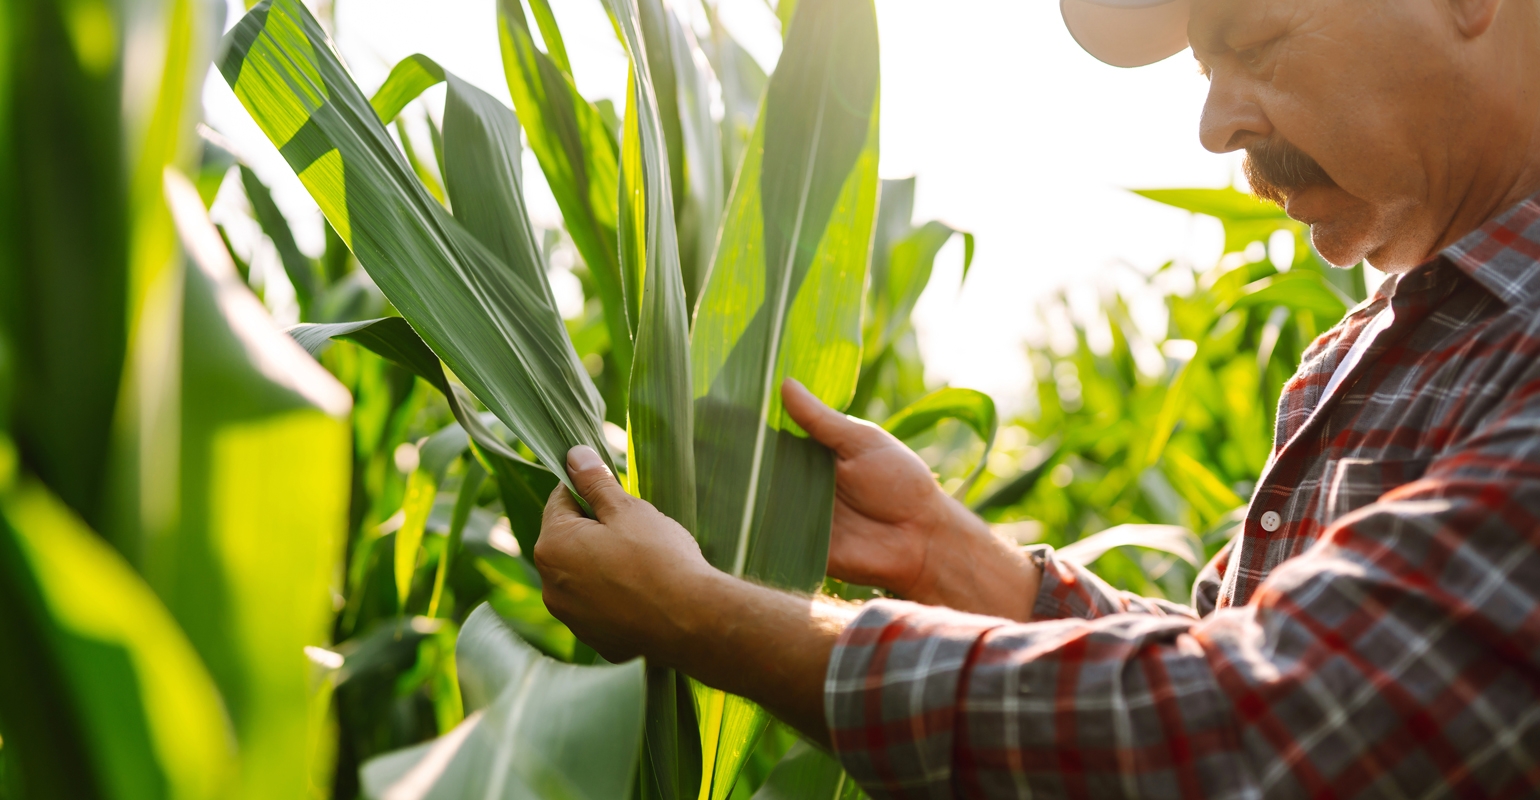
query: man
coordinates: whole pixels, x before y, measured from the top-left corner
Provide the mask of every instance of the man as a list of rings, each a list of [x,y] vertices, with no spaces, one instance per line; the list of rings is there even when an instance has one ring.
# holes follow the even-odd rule
[[[598,519],[586,519],[562,490],[552,496],[535,556],[551,611],[612,660],[639,654],[755,700],[831,749],[874,798],[1540,795],[1540,314],[1540,51],[1540,0],[1062,0],[1065,17],[1078,41],[1103,60],[1128,67],[1163,58],[1189,44],[1211,82],[1200,138],[1215,153],[1246,149],[1252,188],[1311,226],[1314,245],[1334,265],[1367,261],[1390,275],[1381,290],[1312,346],[1280,402],[1275,449],[1237,537],[1200,576],[1192,609],[1122,594],[1041,546],[1024,551],[993,537],[985,524],[938,490],[925,464],[886,433],[825,408],[793,382],[784,387],[785,406],[802,427],[836,452],[838,489],[829,574],[903,596],[852,607],[762,588],[711,570],[688,533],[621,489],[590,450],[571,452],[568,470]]]

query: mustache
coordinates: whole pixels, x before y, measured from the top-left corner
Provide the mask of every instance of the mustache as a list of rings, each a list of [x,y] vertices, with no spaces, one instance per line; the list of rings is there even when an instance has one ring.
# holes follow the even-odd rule
[[[1332,186],[1336,184],[1317,161],[1290,143],[1280,138],[1271,138],[1246,148],[1243,170],[1253,194],[1259,198],[1283,206],[1288,192],[1311,186]]]

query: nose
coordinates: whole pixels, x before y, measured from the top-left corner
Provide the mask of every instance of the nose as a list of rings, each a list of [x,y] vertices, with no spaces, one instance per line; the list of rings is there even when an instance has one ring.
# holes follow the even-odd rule
[[[1233,152],[1272,135],[1274,128],[1244,80],[1230,77],[1221,70],[1214,70],[1200,122],[1200,141],[1206,149],[1215,153]]]

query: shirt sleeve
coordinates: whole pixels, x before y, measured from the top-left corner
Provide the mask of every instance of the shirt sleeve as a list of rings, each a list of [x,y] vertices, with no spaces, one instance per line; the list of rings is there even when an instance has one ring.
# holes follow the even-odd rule
[[[1025,549],[1042,570],[1041,585],[1031,614],[1034,620],[1051,620],[1071,618],[1092,619],[1112,614],[1129,613],[1197,618],[1198,613],[1189,607],[1163,600],[1143,597],[1133,593],[1116,589],[1083,566],[1059,559],[1051,546],[1035,545]]]
[[[870,602],[843,635],[826,673],[826,712],[835,749],[850,775],[875,798],[1360,796],[1529,795],[1540,786],[1540,597],[1540,432],[1528,415],[1514,415],[1430,466],[1426,475],[1337,520],[1305,553],[1279,566],[1244,607],[1220,609],[1202,620],[1176,614],[1112,613],[1020,624],[894,601]]]

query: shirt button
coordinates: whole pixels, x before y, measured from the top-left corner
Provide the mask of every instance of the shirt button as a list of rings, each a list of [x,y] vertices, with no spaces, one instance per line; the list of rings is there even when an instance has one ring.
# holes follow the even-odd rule
[[[1277,531],[1281,524],[1281,517],[1276,511],[1268,511],[1263,513],[1260,519],[1260,524],[1263,529],[1268,532],[1272,532]]]

